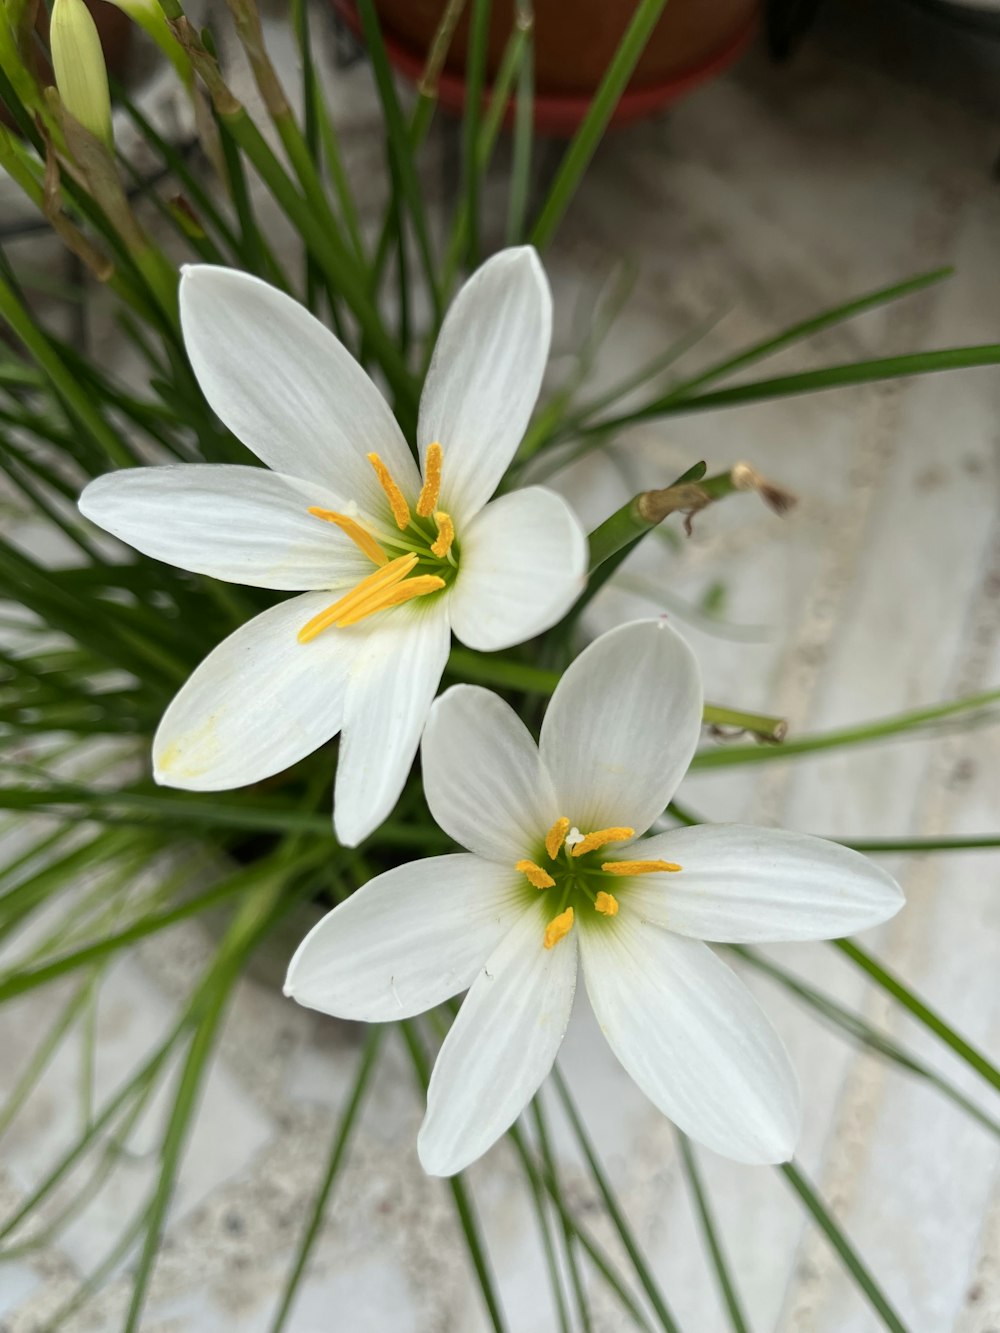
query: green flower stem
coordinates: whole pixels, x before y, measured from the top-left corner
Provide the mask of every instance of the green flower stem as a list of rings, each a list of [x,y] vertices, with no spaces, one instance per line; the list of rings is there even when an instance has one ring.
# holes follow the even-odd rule
[[[766,956],[747,946],[730,945],[729,950],[757,970],[769,977],[801,1004],[809,1008],[830,1027],[896,1065],[900,1069],[927,1082],[993,1135],[1000,1138],[1000,1120],[990,1115],[956,1086],[921,1060],[889,1034],[877,1028],[861,1015],[849,1009],[833,997],[812,986],[793,973],[781,967]]]
[[[297,188],[256,125],[225,84],[215,60],[184,15],[177,0],[161,0],[177,37],[191,56],[211,96],[221,130],[227,131],[246,157],[315,258],[332,288],[341,295],[350,307],[371,350],[377,356],[388,381],[401,404],[412,412],[416,406],[416,387],[403,358],[381,318],[369,292],[366,276],[359,272],[354,256],[341,242],[338,229],[331,232]]]
[[[534,138],[534,25],[533,0],[515,0],[515,23],[525,35],[524,51],[520,63],[515,107],[506,232],[506,245],[519,245],[523,239],[531,182],[532,153]]]
[[[487,172],[502,125],[504,112],[528,47],[529,32],[518,25],[508,40],[491,91],[489,104],[478,131],[472,163],[478,188]],[[463,257],[468,255],[471,246],[470,233],[473,223],[470,200],[464,195],[457,207],[443,268],[441,288],[444,298],[451,294]],[[429,339],[425,355],[428,362],[433,349],[433,339]]]
[[[1000,1092],[1000,1070],[982,1053],[944,1021],[933,1009],[873,957],[851,940],[841,939],[829,942],[870,977],[877,985],[911,1013],[921,1024],[955,1052],[959,1057],[994,1089]]]
[[[225,172],[225,186],[233,206],[239,226],[238,254],[248,270],[265,278],[287,292],[292,290],[290,281],[259,226],[239,146],[231,134],[226,121],[220,116],[218,122],[221,164]]]
[[[634,1238],[594,1149],[560,1070],[556,1064],[550,1076],[607,1210],[633,1265],[634,1270],[659,1320],[663,1333],[680,1333],[679,1327],[669,1310],[646,1260]]]
[[[130,1305],[122,1333],[137,1333],[147,1290],[161,1241],[165,1219],[198,1097],[243,960],[271,913],[284,888],[284,876],[272,871],[243,902],[229,928],[220,950],[224,963],[215,984],[207,993],[182,1070],[160,1151],[160,1174],[145,1224],[145,1241],[136,1268]]]
[[[395,344],[370,300],[352,259],[345,255],[296,189],[243,107],[237,110],[219,114],[219,118],[258,172],[276,200],[309,247],[330,283],[347,301],[396,395],[406,404],[416,407],[416,391],[410,374]]]
[[[912,710],[870,723],[799,737],[786,741],[779,747],[737,746],[701,751],[693,758],[692,767],[701,770],[764,762],[872,742],[888,737],[925,729],[947,719],[967,714],[975,715],[1000,702],[1000,690],[992,690],[936,705]]]
[[[625,1285],[606,1254],[567,1205],[557,1182],[536,1164],[526,1142],[525,1137],[516,1122],[507,1132],[520,1158],[524,1171],[530,1182],[545,1189],[564,1225],[587,1255],[593,1265],[634,1323],[644,1333],[653,1333],[652,1327],[636,1300]]]
[[[403,117],[382,37],[380,24],[373,0],[357,0],[357,8],[383,112],[389,152],[394,162],[400,189],[410,216],[429,294],[435,314],[435,322],[439,322],[442,314],[441,298],[436,276],[436,267],[430,240],[422,192],[416,170],[415,156],[412,150],[409,129]]]
[[[559,672],[467,649],[456,648],[451,651],[447,666],[448,672],[462,680],[531,694],[552,695],[562,676]],[[727,706],[705,703],[703,710],[703,719],[706,725],[737,729],[752,733],[762,741],[782,742],[788,725],[783,718],[740,710]]]
[[[451,1191],[458,1219],[480,1286],[488,1317],[495,1333],[506,1333],[507,1325],[488,1260],[477,1217],[460,1173],[447,1179],[447,1183]],[[399,1023],[420,1087],[426,1093],[430,1077],[430,1069],[427,1057],[413,1020],[404,1020]]]
[[[528,1183],[549,1276],[550,1287],[561,1333],[573,1333],[568,1306],[563,1288],[563,1278],[553,1239],[543,1186],[538,1172],[531,1161],[516,1125],[508,1133],[515,1145]],[[571,1222],[563,1220],[564,1235],[575,1235]]]
[[[437,102],[438,83],[457,24],[465,8],[466,0],[448,0],[442,14],[430,46],[417,90],[417,99],[411,114],[407,129],[410,153],[415,156],[425,139],[432,121]],[[369,288],[372,299],[376,298],[390,253],[394,236],[393,225],[393,211],[389,209],[383,222],[369,276]]]
[[[776,335],[761,341],[691,377],[671,387],[669,393],[657,401],[663,403],[688,398],[693,391],[779,352],[820,332],[872,310],[919,292],[952,276],[955,270],[949,266],[922,273],[900,283],[880,288],[793,325]]]
[[[316,70],[312,49],[307,0],[295,0],[292,9],[293,21],[302,64],[302,86],[307,142],[315,142],[319,150],[314,157],[317,162],[324,161],[336,196],[342,221],[357,263],[365,269],[368,264],[358,212],[343,162],[336,130]]]
[[[0,1140],[4,1135],[30,1095],[68,1031],[80,1017],[82,1006],[90,989],[93,978],[89,977],[73,993],[49,1030],[36,1046],[28,1063],[8,1095],[0,1112]]]
[[[565,1261],[572,1285],[582,1333],[593,1333],[586,1290],[576,1257],[574,1228],[563,1216],[562,1223]],[[547,1122],[540,1097],[536,1096],[532,1103],[532,1111],[545,1173],[557,1190],[562,1190],[555,1155],[552,1149]]]
[[[114,431],[95,408],[89,396],[66,367],[39,324],[21,303],[10,286],[0,277],[0,315],[46,375],[71,419],[81,426],[110,460],[121,466],[129,466],[132,460],[126,448],[122,445]]]
[[[0,787],[0,808],[76,821],[87,819],[111,825],[143,824],[152,827],[211,828],[314,835],[329,843],[331,833],[329,813],[314,813],[294,805],[251,801],[243,803],[205,802],[184,794],[124,790],[105,792],[70,784],[53,784],[41,789],[36,784],[22,787],[12,785]],[[382,824],[373,839],[383,845],[443,850],[450,846],[447,836],[425,822],[405,823],[395,820]]]
[[[479,197],[481,181],[479,166],[479,133],[486,74],[486,64],[491,8],[491,0],[471,0],[471,11],[465,67],[464,107],[461,130],[462,138],[462,207],[466,217],[466,261],[470,270],[477,268],[480,261],[480,214]]]
[[[881,854],[949,852],[1000,848],[1000,834],[969,835],[971,836],[886,839],[851,839],[839,838],[831,839],[865,854]]]
[[[893,1333],[910,1333],[864,1264],[808,1179],[793,1161],[778,1167],[802,1201],[881,1320],[884,1326]]]
[[[540,214],[530,233],[529,241],[541,250],[551,240],[609,123],[615,108],[629,81],[648,40],[665,7],[666,0],[640,0],[618,47],[608,66],[587,112],[564,156]]]
[[[386,1028],[382,1025],[371,1025],[368,1030],[356,1078],[334,1134],[326,1169],[286,1283],[279,1306],[272,1323],[270,1333],[282,1333],[285,1327],[314,1246],[319,1234],[330,1198],[356,1124],[359,1112],[376,1066]]]
[[[656,400],[628,413],[604,420],[600,424],[585,428],[582,434],[594,432],[611,433],[638,422],[665,416],[717,409],[835,388],[853,386],[939,372],[1000,365],[1000,344],[985,344],[893,356],[825,367],[816,370],[750,382],[727,389],[675,399],[672,395]]]
[[[198,896],[162,912],[148,915],[124,929],[44,965],[28,969],[17,968],[0,979],[0,1004],[120,950],[128,945],[195,915],[239,893],[246,893],[261,880],[269,884],[275,879],[275,867],[270,861],[259,863],[249,870],[243,869]],[[321,854],[315,846],[307,853],[302,853],[284,869],[288,872],[318,861]],[[323,849],[323,859],[328,857],[327,849]]]
[[[749,1329],[726,1259],[713,1217],[708,1197],[703,1184],[695,1155],[688,1137],[679,1130],[677,1136],[682,1164],[693,1198],[720,1292],[733,1333],[749,1333]]]
[[[682,513],[691,516],[710,504],[735,494],[757,491],[776,512],[783,512],[793,501],[792,497],[772,486],[745,464],[739,464],[724,472],[705,478],[704,463],[699,463],[666,488],[641,492],[614,513],[589,535],[591,577],[607,561],[632,547],[671,514]]]

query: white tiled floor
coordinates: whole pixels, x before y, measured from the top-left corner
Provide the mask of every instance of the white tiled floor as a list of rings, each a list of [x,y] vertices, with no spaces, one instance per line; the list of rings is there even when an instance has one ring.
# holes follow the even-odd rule
[[[637,267],[633,301],[608,340],[597,377],[610,380],[693,326],[728,311],[685,368],[867,289],[949,262],[959,270],[951,282],[838,329],[771,362],[758,374],[1000,336],[1000,190],[989,174],[1000,145],[1000,118],[987,73],[1000,61],[891,3],[880,9],[877,42],[861,11],[832,14],[788,69],[771,68],[759,54],[664,117],[607,141],[548,259],[559,316],[558,349],[572,349],[575,304],[604,282],[616,255]],[[584,470],[593,519],[641,484],[663,484],[702,456],[717,470],[744,457],[800,495],[798,508],[780,522],[749,496],[702,515],[680,552],[643,553],[593,609],[595,628],[655,607],[696,604],[718,580],[725,584],[728,637],[688,622],[712,697],[787,714],[795,731],[845,724],[1000,682],[1000,525],[998,519],[1000,372],[985,369],[648,424],[620,441],[617,471],[600,459]],[[357,1058],[360,1033],[294,1008],[278,992],[284,946],[242,987],[199,1121],[143,1327],[151,1333],[265,1330]],[[995,1141],[938,1096],[855,1052],[756,977],[752,980],[794,1052],[807,1110],[801,1157],[915,1333],[987,1333],[1000,1327],[1000,1199]],[[294,1318],[295,1333],[468,1333],[485,1326],[443,1186],[420,1175],[413,1147],[420,1108],[401,1049],[389,1048]],[[684,789],[689,803],[715,818],[741,816],[845,837],[1000,829],[1000,731],[980,729],[933,745],[912,741],[758,769],[701,774]],[[666,1123],[635,1092],[580,1012],[562,1060],[630,1215],[684,1329],[698,1333],[725,1328]],[[702,1166],[754,1329],[789,1333],[861,1333],[879,1326],[775,1173],[747,1170],[702,1153]],[[974,1041],[995,1051],[1000,1040],[1000,880],[995,856],[898,862],[910,906],[870,943]],[[108,977],[98,1083],[107,1090],[161,1027],[204,943],[193,926],[145,947]],[[70,1290],[78,1270],[108,1246],[156,1163],[140,1153],[114,1188],[47,1253],[0,1270],[0,1316],[11,1333],[25,1333]],[[555,1325],[541,1259],[511,1151],[502,1145],[471,1173],[514,1333],[548,1333]],[[981,1090],[956,1061],[862,985],[848,964],[821,945],[783,950],[781,959],[884,1023],[977,1098]],[[70,1116],[74,1071],[64,1061],[9,1140],[0,1197],[12,1201],[35,1178]],[[379,142],[364,68],[330,76],[349,123],[348,158],[362,167]],[[43,994],[3,1014],[7,1083],[53,1003]],[[129,1289],[124,1275],[113,1280],[78,1327],[117,1328]],[[597,1329],[622,1329],[621,1318],[595,1285]],[[560,1130],[568,1177],[586,1205],[585,1181]],[[915,46],[887,47],[886,26],[905,20]],[[611,1234],[595,1208],[587,1221],[613,1249]]]

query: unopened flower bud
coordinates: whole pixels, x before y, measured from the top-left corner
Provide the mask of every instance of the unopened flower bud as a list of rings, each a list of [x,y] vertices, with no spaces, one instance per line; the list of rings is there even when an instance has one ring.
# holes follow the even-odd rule
[[[55,0],[50,22],[50,42],[56,85],[64,109],[92,135],[111,149],[113,145],[110,95],[105,60],[96,24],[83,0]]]

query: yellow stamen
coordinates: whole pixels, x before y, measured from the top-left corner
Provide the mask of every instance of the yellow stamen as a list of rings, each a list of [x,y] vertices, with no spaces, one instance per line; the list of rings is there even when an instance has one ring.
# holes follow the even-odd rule
[[[525,875],[531,885],[539,889],[544,889],[554,886],[555,881],[545,870],[530,860],[522,859],[516,863],[515,869]]]
[[[414,553],[398,557],[364,579],[346,595],[311,619],[298,633],[298,642],[307,643],[329,626],[336,623],[345,615],[349,615],[372,594],[392,587],[402,581],[418,562],[418,556]]]
[[[400,530],[404,530],[410,523],[410,512],[406,501],[389,471],[377,453],[372,452],[367,455],[368,459],[372,466],[387,498],[395,521]]]
[[[388,564],[388,557],[385,551],[366,529],[348,515],[314,506],[308,509],[308,514],[337,525],[376,565],[381,566]]]
[[[447,556],[454,541],[455,533],[453,522],[450,516],[443,511],[436,511],[434,517],[438,532],[438,537],[432,544],[430,549],[435,556],[442,558]]]
[[[611,894],[604,891],[600,891],[596,894],[594,905],[597,912],[612,917],[618,914],[619,908],[618,900]]]
[[[597,849],[611,842],[626,841],[634,837],[634,829],[627,827],[613,827],[592,832],[588,834],[579,842],[572,847],[572,857],[578,857]]]
[[[441,445],[435,442],[428,446],[424,462],[424,481],[416,506],[417,514],[421,517],[430,517],[434,512],[439,500],[443,454]]]
[[[571,931],[574,920],[574,910],[571,906],[551,920],[546,927],[543,941],[545,949],[551,949]]]
[[[552,859],[556,858],[564,842],[570,827],[570,820],[566,817],[559,817],[546,835],[545,845],[548,856]]]
[[[611,875],[626,876],[665,872],[679,872],[683,868],[678,864],[661,860],[636,860],[632,861],[615,861],[603,863],[601,867],[602,871]]]
[[[382,610],[437,591],[445,586],[445,582],[442,578],[432,575],[422,575],[391,586],[388,590],[372,595],[365,603],[337,621],[337,626],[341,628],[354,624],[370,615]]]

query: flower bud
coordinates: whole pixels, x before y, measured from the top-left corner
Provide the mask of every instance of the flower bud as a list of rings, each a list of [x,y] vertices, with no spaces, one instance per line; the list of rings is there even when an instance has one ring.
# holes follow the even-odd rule
[[[83,0],[54,0],[50,25],[50,43],[56,86],[64,109],[92,135],[111,149],[113,145],[110,95],[105,60],[96,25]]]

